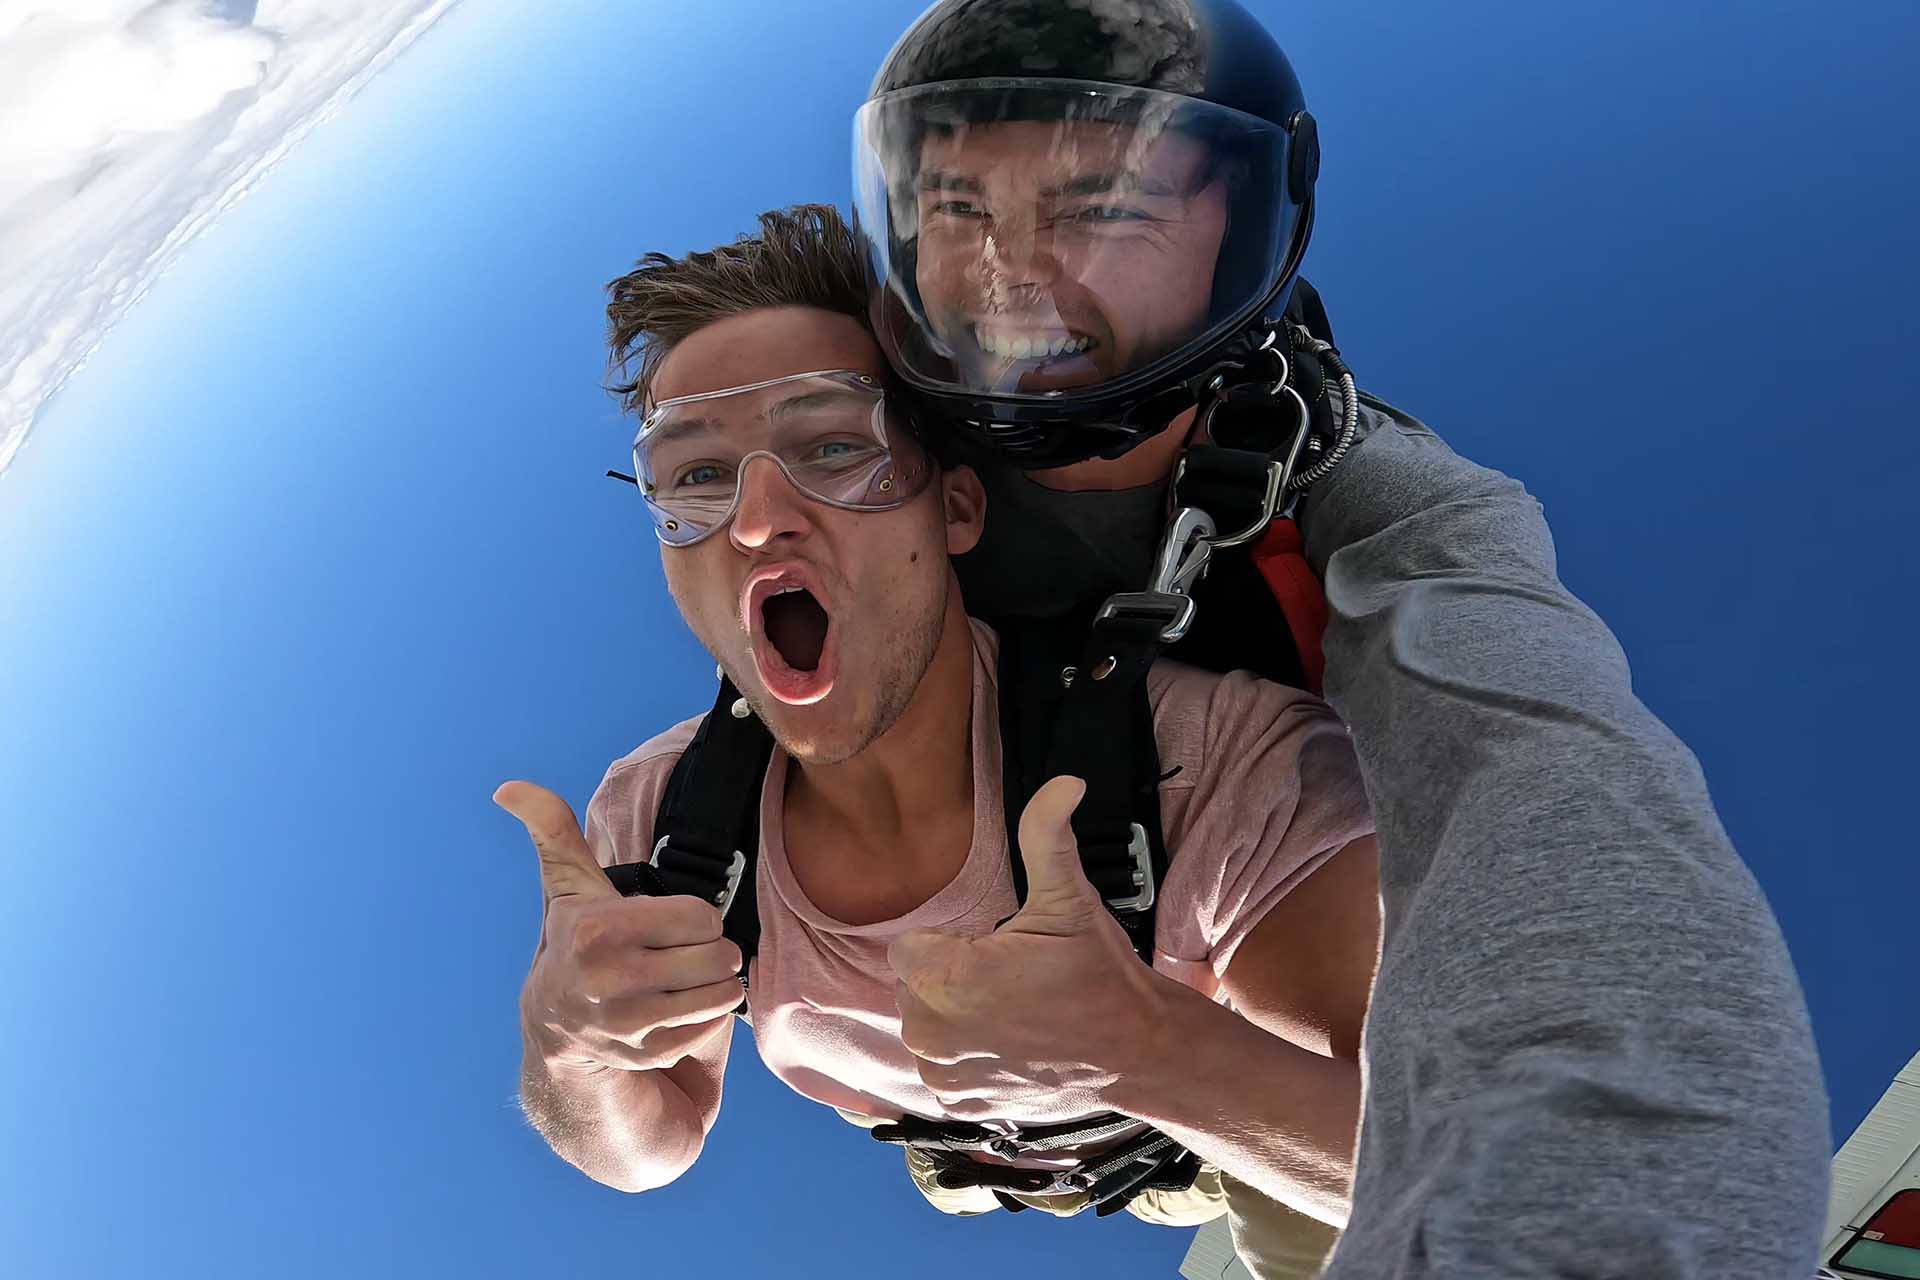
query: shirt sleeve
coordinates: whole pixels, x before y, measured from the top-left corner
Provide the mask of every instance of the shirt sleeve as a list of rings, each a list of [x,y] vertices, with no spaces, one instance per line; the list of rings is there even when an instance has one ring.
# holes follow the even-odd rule
[[[589,801],[583,823],[586,840],[602,868],[648,860],[651,852],[655,819],[673,769],[700,725],[698,716],[660,734],[610,766]]]
[[[1417,421],[1368,399],[1363,440],[1308,501],[1302,522],[1309,559],[1324,578],[1329,605],[1326,695],[1350,728],[1379,826],[1385,946],[1365,1032],[1366,1089],[1352,1216],[1325,1278],[1530,1277],[1556,1274],[1766,1278],[1811,1275],[1824,1219],[1829,1144],[1825,1100],[1804,1000],[1773,914],[1718,821],[1696,759],[1633,694],[1626,659],[1606,625],[1558,581],[1551,537],[1537,503],[1515,480],[1462,459]]]
[[[1162,789],[1163,820],[1171,859],[1156,923],[1157,968],[1212,996],[1237,949],[1270,909],[1348,843],[1372,833],[1373,824],[1348,732],[1324,702],[1240,671],[1219,677],[1164,663],[1154,715],[1163,768],[1181,767]]]

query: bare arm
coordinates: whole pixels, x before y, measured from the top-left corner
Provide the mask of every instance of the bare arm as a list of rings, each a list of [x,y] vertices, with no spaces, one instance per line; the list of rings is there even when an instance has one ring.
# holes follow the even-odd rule
[[[540,943],[520,996],[523,1110],[559,1155],[600,1183],[635,1192],[666,1185],[695,1161],[718,1112],[734,1008],[740,999],[741,950],[723,936],[720,913],[709,903],[686,896],[623,898],[613,889],[563,800],[527,783],[508,783],[495,796],[523,822],[539,854],[545,903]]]
[[[1274,1198],[1333,1225],[1346,1223],[1360,1100],[1358,1049],[1378,945],[1377,846],[1370,837],[1352,842],[1270,910],[1236,951],[1223,983],[1236,1008],[1229,1010],[1172,981],[1156,985],[1161,995],[1150,1056],[1124,1074],[1114,1099],[1116,1109],[1149,1121],[1213,1165]]]

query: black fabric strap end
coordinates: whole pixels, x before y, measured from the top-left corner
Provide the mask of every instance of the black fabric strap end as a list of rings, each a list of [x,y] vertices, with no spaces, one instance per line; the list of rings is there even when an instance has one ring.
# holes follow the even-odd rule
[[[611,866],[605,869],[606,876],[615,889],[624,897],[645,896],[665,896],[667,892],[656,869],[649,863],[630,863]]]

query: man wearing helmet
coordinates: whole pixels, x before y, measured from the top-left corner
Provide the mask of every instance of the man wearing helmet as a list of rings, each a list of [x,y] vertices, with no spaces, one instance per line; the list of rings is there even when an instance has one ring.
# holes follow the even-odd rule
[[[1826,1113],[1805,1007],[1776,923],[1719,825],[1694,758],[1633,695],[1623,654],[1603,624],[1560,583],[1539,507],[1515,481],[1459,458],[1420,422],[1357,389],[1331,343],[1324,312],[1296,274],[1312,227],[1318,136],[1295,74],[1267,31],[1230,0],[941,0],[907,31],[883,64],[853,132],[856,213],[872,266],[874,327],[921,420],[973,451],[995,516],[962,570],[970,610],[990,619],[1164,608],[1174,656],[1221,669],[1242,665],[1313,687],[1323,667],[1326,696],[1350,726],[1380,825],[1385,943],[1366,1031],[1367,1085],[1352,1214],[1328,1276],[1627,1274],[1800,1277],[1811,1266],[1824,1208]]]

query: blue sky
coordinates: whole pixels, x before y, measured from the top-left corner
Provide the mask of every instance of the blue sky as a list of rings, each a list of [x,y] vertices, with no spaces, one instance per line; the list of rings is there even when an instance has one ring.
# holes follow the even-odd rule
[[[700,1165],[676,1186],[636,1199],[594,1185],[553,1157],[517,1116],[515,998],[538,928],[537,872],[523,835],[486,797],[504,777],[539,778],[582,806],[608,760],[707,701],[710,669],[676,622],[632,491],[601,478],[629,435],[602,392],[602,285],[645,251],[709,247],[773,204],[847,196],[847,119],[914,2],[802,6],[649,6],[645,18],[577,0],[548,6],[461,5],[200,239],[57,399],[0,485],[0,804],[8,819],[0,920],[0,1255],[16,1276],[695,1274],[972,1276],[1013,1256],[1041,1274],[1173,1275],[1187,1236],[1130,1221],[946,1220],[924,1208],[887,1152],[735,1055],[725,1113]],[[1294,55],[1327,149],[1319,227],[1308,264],[1360,379],[1543,498],[1567,579],[1617,629],[1644,697],[1700,755],[1726,824],[1773,902],[1806,985],[1842,1138],[1920,1043],[1911,943],[1920,875],[1907,813],[1917,698],[1907,640],[1920,620],[1908,522],[1917,510],[1915,255],[1918,17],[1893,0],[1749,4],[1734,23],[1639,0],[1588,13],[1486,0],[1449,5],[1255,5]]]

